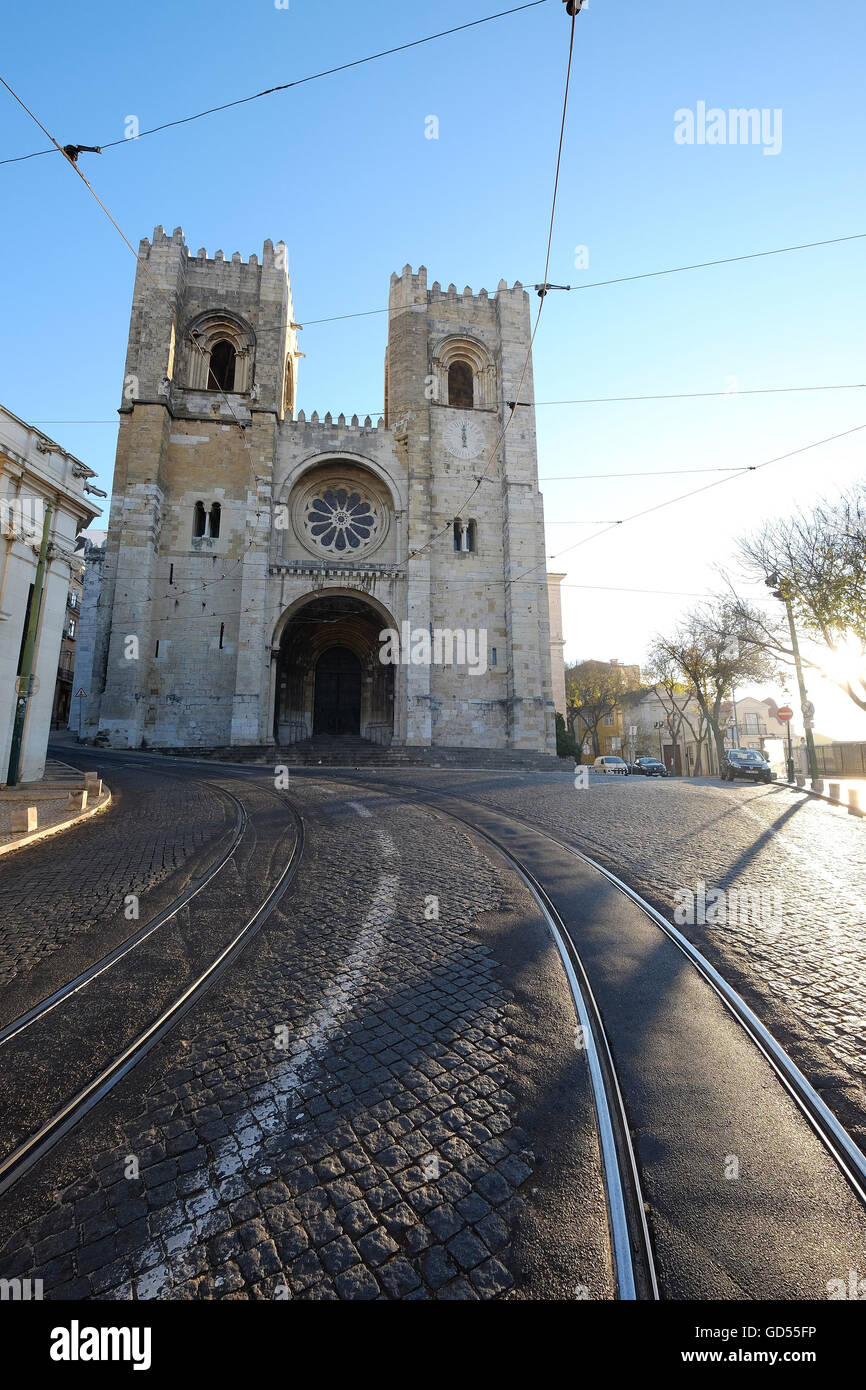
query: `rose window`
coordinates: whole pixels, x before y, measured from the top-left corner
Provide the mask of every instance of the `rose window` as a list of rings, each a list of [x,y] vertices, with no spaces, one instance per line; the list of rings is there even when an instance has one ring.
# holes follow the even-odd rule
[[[304,520],[305,529],[315,544],[325,550],[338,553],[362,550],[377,534],[378,520],[372,504],[360,492],[336,487],[317,494],[306,504]]]

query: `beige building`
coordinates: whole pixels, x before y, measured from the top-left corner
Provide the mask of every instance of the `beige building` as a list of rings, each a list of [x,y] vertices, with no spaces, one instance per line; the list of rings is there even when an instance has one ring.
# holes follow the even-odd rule
[[[39,780],[43,773],[64,641],[76,632],[78,599],[69,604],[81,566],[74,553],[78,533],[99,514],[84,491],[94,471],[39,431],[0,406],[0,690],[0,785],[7,781],[17,697],[16,683],[21,671],[25,637],[30,617],[46,508],[51,507],[47,564],[39,616],[32,692],[28,700],[20,769],[20,781]]]
[[[70,564],[70,576],[65,618],[63,626],[51,722],[53,728],[66,727],[72,707],[74,668],[81,613],[85,567],[82,558],[76,557]]]
[[[551,752],[555,749],[550,627],[541,496],[538,487],[528,294],[501,281],[494,293],[429,285],[424,267],[391,276],[385,370],[385,416],[377,421],[296,411],[300,343],[284,244],[265,243],[263,258],[190,253],[179,228],[169,237],[159,228],[142,244],[133,302],[110,521],[89,685],[88,723],[98,739],[120,747],[287,747],[318,738],[358,738],[385,746]]]
[[[718,771],[715,739],[709,731],[697,700],[678,697],[678,709],[673,711],[669,696],[654,689],[646,691],[624,714],[626,730],[635,729],[630,742],[631,755],[658,756],[675,775],[713,775]],[[743,696],[736,700],[736,718],[733,701],[724,702],[720,708],[720,723],[725,732],[725,745],[763,751],[775,740],[786,739],[786,726],[776,716],[779,705],[772,697]]]
[[[552,692],[555,711],[565,716],[566,711],[566,694],[564,653],[565,643],[563,634],[561,582],[566,577],[564,573],[548,573],[547,580],[548,605],[550,632],[550,653]]]

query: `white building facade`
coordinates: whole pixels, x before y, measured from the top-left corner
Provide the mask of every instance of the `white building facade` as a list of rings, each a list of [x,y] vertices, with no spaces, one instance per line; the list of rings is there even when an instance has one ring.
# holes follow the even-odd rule
[[[0,645],[0,786],[7,782],[24,642],[31,610],[46,509],[50,506],[49,543],[33,670],[33,691],[27,702],[27,713],[18,780],[35,781],[43,776],[63,634],[66,628],[71,571],[82,566],[75,554],[76,535],[99,514],[83,489],[93,471],[54,441],[0,406]]]

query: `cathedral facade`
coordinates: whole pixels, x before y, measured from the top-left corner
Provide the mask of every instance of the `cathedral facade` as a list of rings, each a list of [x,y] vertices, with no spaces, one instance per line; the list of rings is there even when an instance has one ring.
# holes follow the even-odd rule
[[[141,242],[132,309],[108,536],[102,570],[84,734],[110,746],[199,749],[308,746],[311,739],[358,738],[386,747],[555,751],[555,737],[542,498],[538,490],[529,297],[519,284],[489,293],[428,286],[424,267],[391,276],[383,417],[375,421],[296,411],[300,348],[284,243],[265,242],[262,258],[189,253],[180,229]]]

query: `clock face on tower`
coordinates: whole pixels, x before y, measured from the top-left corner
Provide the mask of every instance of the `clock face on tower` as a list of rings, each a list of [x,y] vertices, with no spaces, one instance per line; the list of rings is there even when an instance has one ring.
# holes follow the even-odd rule
[[[455,457],[466,460],[475,459],[484,449],[484,435],[479,425],[465,415],[448,422],[443,433],[444,440],[448,453]]]

